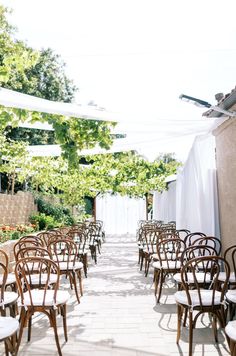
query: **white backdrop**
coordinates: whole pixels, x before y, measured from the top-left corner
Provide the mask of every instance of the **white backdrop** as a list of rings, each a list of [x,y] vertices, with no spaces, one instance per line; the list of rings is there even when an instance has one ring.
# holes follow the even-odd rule
[[[98,196],[96,199],[96,218],[104,222],[104,229],[106,233],[111,234],[123,234],[130,233],[135,234],[136,232],[138,220],[146,219],[146,203],[145,199],[138,199],[130,198],[126,196],[114,195],[110,195],[108,194],[104,196]]]
[[[210,134],[196,137],[186,162],[182,169],[177,176],[177,181],[169,184],[169,189],[162,193],[154,192],[154,198],[153,215],[155,219],[167,221],[176,220],[177,229],[188,229],[192,232],[200,231],[205,233],[210,236],[215,236],[220,237],[217,185],[216,180],[215,145],[215,137]]]
[[[156,191],[154,192],[153,199],[153,219],[162,220],[166,223],[169,221],[176,221],[176,181],[175,181],[168,183],[168,190],[165,191],[161,193]]]
[[[193,232],[196,231],[201,231],[212,236],[219,236],[219,224],[218,201],[216,174],[215,147],[215,139],[213,135],[209,134],[210,135],[199,136],[196,138],[191,150],[188,158],[181,172],[177,175],[176,198],[176,218],[177,228],[186,228]]]

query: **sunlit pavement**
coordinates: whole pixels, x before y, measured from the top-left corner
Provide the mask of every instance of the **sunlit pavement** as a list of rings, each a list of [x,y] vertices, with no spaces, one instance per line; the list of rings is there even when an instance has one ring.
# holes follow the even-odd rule
[[[179,348],[176,344],[176,327],[177,323],[176,306],[174,300],[175,287],[171,281],[164,287],[161,303],[157,305],[154,295],[152,280],[153,272],[151,268],[149,277],[144,277],[143,272],[139,272],[137,247],[135,243],[135,237],[130,235],[108,236],[102,248],[102,253],[98,258],[97,266],[90,262],[88,278],[83,280],[84,288],[84,295],[79,306],[72,290],[68,308],[67,320],[68,324],[68,342],[65,344],[62,326],[62,320],[58,317],[58,331],[63,355],[93,356],[141,356],[188,355],[188,328],[183,328]],[[19,355],[57,355],[57,352],[53,332],[49,325],[47,318],[42,315],[35,315],[33,322],[31,342],[27,343],[25,331],[20,348]],[[219,345],[214,343],[213,331],[209,326],[209,321],[207,315],[200,320],[194,333],[194,355],[229,355],[226,341],[222,331],[219,331]],[[1,350],[3,355],[3,344],[1,344]],[[65,288],[69,288],[67,281]]]

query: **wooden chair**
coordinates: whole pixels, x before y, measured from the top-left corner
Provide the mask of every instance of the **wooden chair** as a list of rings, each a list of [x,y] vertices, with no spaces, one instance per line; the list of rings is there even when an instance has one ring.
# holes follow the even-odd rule
[[[179,239],[166,239],[157,243],[157,253],[158,261],[153,263],[154,271],[154,275],[155,295],[158,294],[157,299],[157,303],[159,303],[161,296],[163,285],[165,281],[166,276],[170,274],[175,274],[180,272],[181,266],[181,256],[182,252],[185,248],[185,244],[183,240]]]
[[[5,344],[5,352],[6,356],[8,356],[10,352],[12,356],[16,356],[17,354],[17,335],[16,335],[19,328],[19,324],[18,320],[12,317],[2,317],[1,315],[0,320],[0,342],[4,342]]]
[[[181,271],[181,282],[184,289],[175,293],[175,298],[177,305],[177,313],[178,317],[177,328],[177,344],[179,343],[181,332],[182,316],[187,314],[189,323],[189,356],[192,356],[193,348],[193,329],[195,328],[197,320],[202,313],[209,313],[212,317],[212,323],[216,342],[218,342],[217,331],[216,325],[218,320],[221,326],[225,328],[225,313],[224,308],[225,294],[228,282],[230,271],[229,265],[226,260],[218,256],[206,256],[202,257],[198,257],[190,260],[184,265]],[[225,282],[221,285],[221,289],[219,292],[219,276],[222,266],[226,273],[226,277]],[[204,275],[200,282],[196,275],[204,265]],[[185,278],[191,274],[191,283],[188,283],[189,278]],[[209,288],[209,272],[211,277],[211,282]],[[205,284],[207,289],[203,289]]]
[[[21,259],[16,263],[15,270],[21,305],[20,320],[20,325],[17,348],[18,351],[22,337],[24,327],[28,325],[28,341],[30,341],[31,335],[31,322],[32,316],[36,311],[45,314],[49,319],[51,328],[53,327],[56,344],[59,356],[62,356],[57,330],[57,326],[56,317],[58,313],[62,315],[63,319],[63,324],[65,339],[67,342],[66,308],[66,304],[69,298],[69,292],[59,290],[59,284],[60,272],[57,264],[53,261],[47,258],[37,257],[27,257],[22,259]],[[38,265],[38,278],[39,284],[37,289],[35,289],[35,285],[29,273],[33,264]],[[52,284],[51,283],[52,276],[56,277],[56,282]],[[36,276],[34,272],[33,277]]]
[[[88,260],[88,256],[89,246],[87,242],[87,237],[86,233],[82,230],[78,229],[71,229],[69,233],[67,235],[68,238],[73,240],[76,244],[77,246],[78,260],[82,262],[85,276],[87,279]]]
[[[59,269],[60,275],[64,275],[69,277],[71,289],[74,287],[76,296],[78,303],[80,303],[79,293],[77,287],[77,279],[79,280],[80,292],[81,296],[83,295],[82,280],[82,276],[81,271],[83,268],[83,264],[77,260],[78,252],[76,243],[74,241],[67,239],[56,240],[51,242],[48,246],[48,250],[54,262],[58,265]]]
[[[182,253],[180,258],[182,267],[189,261],[193,259],[193,258],[197,258],[207,256],[217,256],[217,252],[213,247],[205,245],[193,245],[191,246],[186,248]],[[204,262],[203,261],[201,266],[199,263],[198,270],[195,274],[195,276],[200,284],[203,283],[206,287],[206,283],[210,284],[211,282],[210,270],[208,274],[207,274],[205,270]],[[182,290],[183,288],[181,282],[181,272],[177,273],[173,276],[173,277],[178,286],[178,290]],[[192,282],[194,285],[194,280],[192,280],[193,275],[191,272],[185,271],[186,273],[185,278],[187,282],[188,280],[189,286]]]
[[[6,316],[6,309],[9,308],[10,314],[10,316],[15,317],[17,313],[17,304],[18,294],[15,292],[6,290],[6,287],[12,284],[12,279],[8,280],[8,273],[9,261],[8,256],[4,250],[0,250],[0,303],[0,312],[2,316]]]

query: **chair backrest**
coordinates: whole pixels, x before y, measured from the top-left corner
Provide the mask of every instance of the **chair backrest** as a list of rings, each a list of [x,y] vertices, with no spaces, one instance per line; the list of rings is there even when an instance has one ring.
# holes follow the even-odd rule
[[[51,256],[49,252],[46,248],[44,248],[37,246],[26,246],[28,247],[24,247],[19,250],[16,255],[16,261],[18,261],[20,259],[28,257],[41,257],[51,259]],[[32,265],[32,271],[35,270]]]
[[[84,249],[86,245],[87,237],[87,235],[85,231],[81,229],[72,229],[66,236],[66,238],[73,240],[77,245],[78,247],[78,249]]]
[[[214,248],[217,252],[217,255],[220,255],[221,253],[222,246],[221,241],[216,237],[206,236],[196,239],[193,243],[193,245],[210,246]]]
[[[186,291],[188,303],[189,306],[202,308],[203,306],[214,307],[216,303],[220,304],[223,303],[224,298],[228,283],[230,272],[230,268],[228,262],[224,258],[217,256],[204,256],[191,259],[182,267],[181,274],[181,281],[183,289]],[[222,269],[225,271],[226,277],[223,283],[220,283],[219,276]],[[202,278],[198,278],[199,271],[201,271]],[[204,291],[204,287],[207,288],[205,293]],[[221,285],[221,288],[219,292],[219,285]]]
[[[62,262],[66,262],[67,263],[67,267],[68,269],[70,264],[75,264],[78,255],[78,251],[76,243],[73,240],[69,239],[59,239],[61,240],[56,240],[49,243],[48,248],[49,253],[50,253],[52,259],[58,264]]]
[[[203,237],[206,237],[206,234],[201,232],[192,232],[194,233],[190,233],[187,235],[186,236],[184,240],[186,245],[186,247],[191,246],[194,242],[196,240]]]
[[[37,305],[46,306],[50,303],[56,305],[56,298],[57,292],[59,285],[59,269],[56,263],[50,259],[46,258],[38,257],[27,257],[17,261],[15,268],[15,272],[18,289],[22,305],[28,305],[35,306],[35,298],[33,298],[38,289],[41,291],[39,296],[36,300]],[[37,265],[38,267],[37,272],[38,276],[37,281],[37,290],[35,290],[35,273],[31,274],[31,265]],[[50,282],[53,280],[53,283]]]
[[[186,247],[183,251],[181,257],[181,261],[182,265],[186,264],[189,260],[200,257],[207,256],[218,256],[217,251],[214,247],[206,245],[191,245],[193,246]]]
[[[177,230],[176,231],[176,235],[180,238],[184,240],[186,236],[190,234],[190,231],[186,229],[179,229]]]
[[[60,232],[55,233],[49,231],[45,232],[42,232],[37,234],[37,237],[39,237],[43,243],[46,248],[51,241],[52,240],[64,238],[64,235],[60,234],[58,233]]]
[[[1,298],[0,302],[4,300],[4,293],[7,279],[8,271],[9,259],[7,254],[4,250],[0,249],[0,274],[1,278],[0,291],[0,298]]]
[[[182,253],[185,248],[185,244],[183,240],[178,238],[174,238],[176,239],[164,239],[157,243],[156,248],[156,249],[157,254],[161,267],[163,262],[167,263],[167,267],[171,269],[171,268],[175,268],[180,266],[180,264]]]
[[[232,272],[234,272],[235,278],[236,281],[236,245],[232,245],[226,249],[224,253],[224,257],[229,264]]]
[[[14,244],[13,251],[15,259],[16,260],[17,260],[18,252],[22,249],[24,249],[30,247],[42,247],[44,246],[42,241],[38,238],[31,238],[29,235],[26,239],[26,237],[21,239]]]

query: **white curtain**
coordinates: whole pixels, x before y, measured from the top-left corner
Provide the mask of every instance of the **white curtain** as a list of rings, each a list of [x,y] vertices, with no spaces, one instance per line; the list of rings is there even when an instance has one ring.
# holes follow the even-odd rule
[[[187,160],[182,170],[177,176],[176,197],[176,217],[177,229],[186,228],[193,232],[196,231],[200,231],[212,236],[219,236],[218,196],[217,194],[216,173],[215,150],[215,137],[211,135],[198,136],[195,140]]]
[[[110,195],[108,194],[104,196],[98,196],[96,199],[96,218],[104,222],[104,229],[106,233],[111,234],[124,234],[128,233],[135,234],[136,232],[138,220],[146,219],[146,203],[145,199],[140,199],[130,198],[126,196],[114,195]]]
[[[157,192],[155,190],[153,197],[153,218],[155,219],[164,221],[166,223],[169,221],[175,221],[176,219],[176,183],[175,181],[168,183],[168,190],[161,192],[163,193]]]

